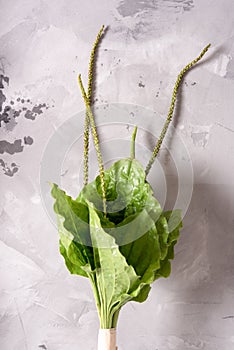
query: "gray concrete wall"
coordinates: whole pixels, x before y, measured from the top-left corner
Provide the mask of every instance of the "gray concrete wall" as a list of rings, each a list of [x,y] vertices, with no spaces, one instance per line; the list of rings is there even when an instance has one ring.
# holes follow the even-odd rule
[[[181,68],[197,55],[209,42],[213,45],[203,61],[186,76],[181,87],[174,123],[175,131],[167,140],[149,178],[157,196],[165,208],[173,208],[178,193],[187,195],[178,202],[184,209],[184,227],[178,244],[170,278],[157,281],[153,286],[148,300],[143,304],[130,303],[123,308],[119,319],[118,342],[119,350],[234,350],[234,183],[233,179],[234,125],[234,65],[233,24],[234,2],[230,0],[170,0],[140,1],[126,0],[56,1],[23,0],[1,2],[0,39],[0,90],[1,124],[0,159],[1,179],[0,214],[1,229],[0,236],[0,350],[76,350],[97,349],[98,318],[90,286],[87,280],[69,274],[58,251],[58,235],[51,212],[52,205],[47,181],[59,181],[61,186],[76,197],[82,185],[82,130],[84,106],[77,83],[77,74],[81,73],[86,83],[88,60],[93,41],[102,23],[109,26],[99,50],[95,96],[99,124],[107,123],[99,129],[107,166],[112,160],[128,155],[128,145],[133,125],[138,121],[137,157],[144,163],[153,145],[155,133],[150,133],[155,120],[156,127],[167,114],[174,82]],[[91,177],[98,171],[94,153],[91,147]],[[111,125],[115,120],[119,125]]]

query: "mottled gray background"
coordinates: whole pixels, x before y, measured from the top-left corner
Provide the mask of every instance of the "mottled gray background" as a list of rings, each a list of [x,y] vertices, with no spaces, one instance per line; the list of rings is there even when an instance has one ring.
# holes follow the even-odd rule
[[[85,108],[77,85],[77,74],[81,72],[86,83],[87,63],[92,43],[102,23],[110,26],[100,47],[97,68],[96,104],[111,103],[142,105],[166,117],[174,81],[180,69],[198,54],[207,43],[212,42],[212,47],[204,60],[184,78],[175,123],[178,134],[187,146],[193,166],[194,178],[194,191],[184,222],[184,228],[178,245],[170,279],[158,281],[154,284],[148,301],[143,305],[130,302],[121,312],[118,331],[119,350],[185,350],[189,349],[222,350],[234,350],[234,206],[233,202],[234,100],[234,2],[230,0],[151,0],[147,1],[131,0],[69,0],[20,0],[0,2],[0,109],[1,117],[0,161],[1,175],[0,218],[1,222],[0,265],[0,350],[76,350],[95,349],[98,330],[98,317],[88,281],[69,274],[58,251],[58,234],[45,209],[40,192],[47,184],[40,184],[40,164],[44,162],[46,145],[62,123]],[[64,161],[60,176],[67,190],[77,194],[80,164],[74,153]],[[170,171],[165,151],[160,156],[167,178],[167,206],[175,195],[176,176]],[[117,133],[129,140],[131,128],[123,123],[114,130],[100,130],[102,140],[113,138]]]

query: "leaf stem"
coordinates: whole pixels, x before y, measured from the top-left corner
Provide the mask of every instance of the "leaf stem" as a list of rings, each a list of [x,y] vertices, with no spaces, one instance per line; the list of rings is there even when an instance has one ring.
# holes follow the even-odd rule
[[[93,81],[93,77],[95,60],[96,50],[98,45],[104,29],[104,25],[103,25],[100,30],[97,36],[92,49],[90,56],[89,66],[88,77],[88,83],[87,96],[90,106],[92,103],[92,99]],[[88,184],[88,172],[89,166],[88,168],[89,154],[89,131],[90,125],[88,113],[86,112],[85,118],[84,131],[84,164],[83,168],[84,180],[84,186]]]
[[[106,213],[106,194],[105,190],[104,173],[104,168],[102,156],[100,149],[99,140],[96,128],[96,126],[93,114],[90,105],[89,100],[85,91],[81,77],[79,74],[78,79],[78,80],[82,95],[86,106],[86,110],[89,120],[91,127],[92,134],[95,148],[98,160],[99,169],[101,186],[103,199],[103,209],[105,215]]]
[[[185,66],[181,71],[178,76],[174,87],[170,106],[167,118],[160,135],[151,157],[149,161],[145,171],[146,175],[147,176],[150,170],[159,151],[169,125],[172,119],[173,114],[178,91],[181,82],[186,72],[200,60],[205,54],[208,50],[211,45],[212,44],[208,44],[203,50],[198,57]]]
[[[137,126],[135,126],[132,136],[131,146],[130,153],[130,157],[131,159],[135,159],[135,142],[137,131]]]

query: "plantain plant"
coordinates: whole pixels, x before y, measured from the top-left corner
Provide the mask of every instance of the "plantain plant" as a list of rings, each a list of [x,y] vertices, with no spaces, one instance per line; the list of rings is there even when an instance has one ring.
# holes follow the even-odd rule
[[[86,92],[80,74],[78,80],[86,108],[84,132],[84,186],[76,199],[71,198],[56,184],[52,185],[52,195],[55,201],[54,210],[57,215],[60,240],[60,252],[64,258],[67,267],[70,273],[89,278],[93,291],[100,320],[100,329],[98,343],[98,350],[116,350],[116,329],[120,310],[128,301],[143,302],[148,298],[152,282],[161,277],[168,277],[171,270],[171,261],[174,257],[174,247],[179,237],[182,222],[180,210],[168,211],[163,211],[158,201],[154,196],[153,191],[147,180],[147,176],[157,155],[173,115],[178,90],[183,77],[187,71],[203,57],[210,45],[206,46],[199,56],[185,67],[178,76],[174,88],[167,119],[145,170],[141,164],[135,157],[135,143],[137,131],[136,126],[132,136],[130,157],[118,160],[108,169],[104,169],[92,105],[93,97],[93,79],[96,51],[104,30],[104,25],[98,34],[91,53],[89,66],[88,85]],[[92,182],[88,182],[89,144],[90,129],[92,135],[99,165],[99,174]]]

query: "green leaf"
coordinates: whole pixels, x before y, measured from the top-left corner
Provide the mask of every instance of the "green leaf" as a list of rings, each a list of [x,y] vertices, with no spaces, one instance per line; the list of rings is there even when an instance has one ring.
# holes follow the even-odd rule
[[[176,210],[172,211],[168,211],[164,213],[163,214],[167,221],[169,234],[168,236],[167,245],[168,246],[167,253],[165,257],[162,261],[161,264],[160,269],[155,272],[155,280],[161,277],[167,277],[170,275],[171,269],[171,265],[170,260],[175,258],[174,257],[174,247],[179,237],[179,232],[182,227],[181,212],[180,210]]]
[[[90,233],[93,246],[94,258],[96,269],[96,279],[101,301],[101,327],[106,328],[112,328],[113,324],[113,316],[121,307],[123,305],[132,298],[131,291],[135,286],[139,286],[139,278],[136,274],[132,266],[129,266],[124,257],[120,252],[117,244],[112,236],[105,232],[101,226],[100,220],[92,204],[88,202],[90,218]]]
[[[74,256],[74,253],[71,253],[70,248],[68,252],[63,244],[61,238],[60,241],[60,252],[63,257],[64,257],[65,263],[67,267],[71,274],[76,274],[81,276],[88,277],[87,273],[82,269],[78,259],[77,256]],[[72,240],[69,246],[69,249],[73,244]],[[73,258],[70,257],[73,256]],[[75,261],[75,263],[72,262]]]
[[[54,184],[51,191],[52,195],[55,199],[54,210],[56,212],[58,220],[58,225],[61,243],[64,249],[62,247],[62,253],[65,259],[70,259],[66,262],[67,266],[72,266],[71,263],[76,265],[81,268],[81,267],[86,265],[90,265],[91,269],[95,269],[93,255],[90,237],[88,217],[88,208],[83,204],[75,201],[63,191],[55,184]],[[76,271],[81,271],[78,267]],[[84,272],[81,274],[84,275]]]
[[[104,174],[106,188],[107,210],[107,219],[115,224],[121,223],[124,219],[141,211],[145,208],[154,221],[160,216],[162,210],[159,203],[153,195],[153,192],[150,186],[145,179],[145,174],[144,169],[140,163],[136,160],[127,158],[115,162]],[[99,175],[94,181],[85,186],[79,195],[76,201],[84,203],[87,200],[93,203],[97,210],[101,211],[102,205],[102,193],[100,177]]]

